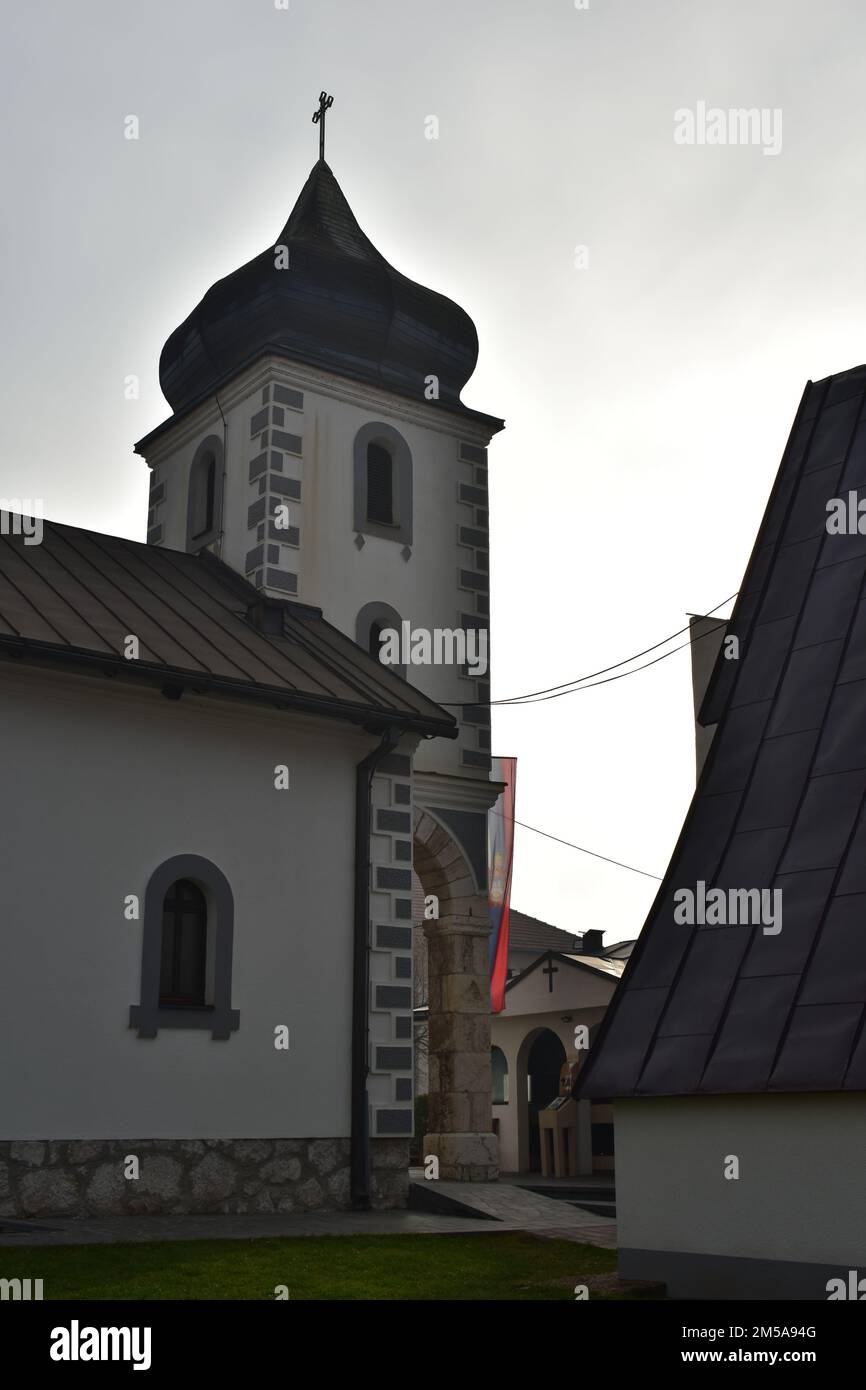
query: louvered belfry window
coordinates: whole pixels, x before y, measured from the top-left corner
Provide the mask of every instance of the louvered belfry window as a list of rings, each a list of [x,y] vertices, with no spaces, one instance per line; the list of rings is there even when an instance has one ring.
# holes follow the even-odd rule
[[[388,449],[379,443],[372,442],[367,445],[367,492],[366,513],[368,521],[385,525],[395,525],[393,458]]]

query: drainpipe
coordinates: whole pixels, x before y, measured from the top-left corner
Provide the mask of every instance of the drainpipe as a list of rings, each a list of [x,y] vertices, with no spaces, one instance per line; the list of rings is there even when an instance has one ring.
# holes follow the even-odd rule
[[[222,560],[224,533],[225,503],[228,465],[228,445],[227,422],[220,403],[216,390],[214,396],[223,425],[223,467],[220,491],[220,507],[219,528],[217,542],[217,557]]]
[[[367,1089],[369,1034],[369,974],[371,857],[370,850],[372,780],[379,762],[398,745],[400,734],[389,726],[384,732],[379,745],[358,764],[356,771],[354,930],[353,953],[351,1085],[351,1202],[354,1209],[369,1209],[371,1192],[369,1109]]]

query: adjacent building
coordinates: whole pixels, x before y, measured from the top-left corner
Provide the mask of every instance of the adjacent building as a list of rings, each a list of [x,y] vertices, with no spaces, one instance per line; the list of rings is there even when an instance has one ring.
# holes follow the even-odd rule
[[[665,877],[581,1077],[581,1096],[615,1101],[620,1273],[664,1282],[674,1298],[821,1299],[866,1263],[866,1217],[862,1171],[866,1140],[866,531],[859,521],[866,490],[866,366],[807,384],[730,621],[700,709],[700,723],[715,730],[691,807]]]

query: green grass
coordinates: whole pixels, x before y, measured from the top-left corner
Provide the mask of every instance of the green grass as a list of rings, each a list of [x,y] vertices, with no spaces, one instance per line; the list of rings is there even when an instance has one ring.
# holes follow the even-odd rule
[[[291,1300],[574,1300],[574,1285],[590,1276],[615,1270],[616,1252],[570,1241],[537,1239],[522,1232],[497,1235],[454,1235],[338,1236],[38,1247],[0,1247],[0,1277],[44,1279],[44,1299],[127,1300],[274,1300],[277,1285],[287,1286]]]

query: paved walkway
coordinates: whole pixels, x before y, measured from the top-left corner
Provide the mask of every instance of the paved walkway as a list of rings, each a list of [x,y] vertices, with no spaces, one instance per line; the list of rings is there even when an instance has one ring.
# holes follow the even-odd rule
[[[454,1182],[426,1182],[414,1180],[411,1188],[422,1187],[422,1197],[428,1197],[432,1188],[446,1210],[408,1210],[377,1212],[315,1212],[300,1214],[157,1216],[72,1219],[56,1218],[18,1224],[14,1230],[0,1218],[0,1247],[224,1239],[246,1240],[266,1237],[337,1236],[392,1234],[495,1234],[507,1231],[526,1231],[539,1237],[568,1239],[610,1248],[616,1248],[616,1223],[600,1222],[599,1218],[561,1201],[541,1197],[514,1184],[466,1184]]]
[[[599,1245],[612,1249],[616,1248],[616,1224],[564,1201],[546,1197],[515,1183],[503,1182],[489,1184],[440,1181],[426,1183],[422,1179],[411,1182],[410,1205],[424,1196],[441,1203],[453,1203],[455,1208],[465,1210],[468,1219],[474,1213],[487,1218],[489,1229],[521,1230]]]

